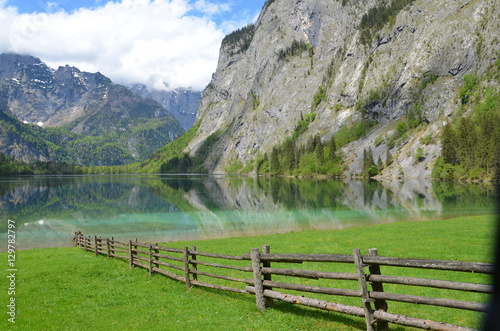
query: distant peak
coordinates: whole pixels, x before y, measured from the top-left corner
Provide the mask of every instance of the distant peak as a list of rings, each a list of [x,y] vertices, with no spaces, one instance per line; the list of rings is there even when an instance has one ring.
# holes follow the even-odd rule
[[[15,53],[4,53],[0,54],[0,61],[5,62],[13,62],[25,64],[29,65],[30,64],[39,63],[43,63],[39,58],[29,55],[23,55]]]

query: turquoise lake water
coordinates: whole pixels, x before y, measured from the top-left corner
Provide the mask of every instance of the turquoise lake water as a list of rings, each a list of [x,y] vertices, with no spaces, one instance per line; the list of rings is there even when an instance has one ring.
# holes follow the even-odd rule
[[[351,180],[325,180],[266,178],[254,178],[227,176],[124,175],[104,176],[37,176],[0,180],[0,228],[2,242],[6,242],[7,223],[9,219],[16,223],[16,244],[19,249],[70,246],[72,233],[82,231],[85,235],[109,237],[125,240],[137,238],[144,242],[160,242],[268,234],[308,230],[332,230],[355,226],[366,226],[379,223],[441,219],[465,215],[491,214],[495,212],[493,186],[484,184],[439,182],[427,181],[384,182]],[[5,251],[6,245],[2,244],[0,250]]]

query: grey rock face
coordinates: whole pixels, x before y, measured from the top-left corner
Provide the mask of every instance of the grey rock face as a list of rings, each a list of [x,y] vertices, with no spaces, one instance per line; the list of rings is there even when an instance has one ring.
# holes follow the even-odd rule
[[[362,42],[360,26],[363,15],[380,2],[375,0],[345,1],[318,0],[276,0],[266,7],[257,21],[251,44],[245,52],[233,53],[228,45],[221,47],[217,71],[204,94],[197,116],[202,121],[197,136],[190,144],[187,151],[194,154],[210,135],[218,131],[223,133],[205,163],[210,171],[221,173],[235,159],[245,165],[291,136],[301,116],[308,113],[316,113],[315,119],[299,139],[300,143],[317,134],[325,141],[345,126],[365,120],[375,120],[380,124],[366,137],[343,148],[347,168],[346,175],[360,174],[363,148],[374,146],[375,141],[389,135],[395,128],[395,123],[418,104],[421,108],[428,126],[420,128],[399,145],[391,148],[384,141],[374,149],[374,157],[384,160],[388,149],[393,156],[394,162],[382,175],[388,177],[429,177],[435,160],[440,152],[439,138],[425,148],[425,160],[416,162],[414,158],[415,151],[421,147],[420,138],[429,134],[437,138],[444,121],[458,110],[457,92],[461,86],[463,75],[469,73],[483,74],[497,58],[500,47],[496,37],[500,30],[499,9],[494,0],[473,1],[467,0],[446,1],[417,0],[399,12],[376,33],[369,44]],[[281,59],[280,52],[291,47],[293,40],[308,43],[310,48]],[[311,104],[320,85],[327,85],[326,98],[318,105]]]

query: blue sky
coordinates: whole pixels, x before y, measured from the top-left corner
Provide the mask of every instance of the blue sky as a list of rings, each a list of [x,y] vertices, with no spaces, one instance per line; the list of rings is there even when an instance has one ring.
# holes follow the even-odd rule
[[[63,10],[70,13],[81,8],[93,9],[97,7],[101,7],[110,2],[122,2],[120,1],[94,0],[56,0],[52,1],[34,0],[6,0],[6,6],[12,6],[17,8],[19,13],[24,14],[37,13],[52,13],[56,11]],[[260,12],[266,0],[208,0],[204,3],[214,4],[219,6],[228,7],[228,10],[213,16],[214,21],[219,24],[228,20],[234,20],[240,17],[250,16]],[[204,14],[194,9],[190,14],[199,16]],[[189,1],[194,4],[197,1]]]
[[[265,0],[252,1],[238,0],[59,0],[50,1],[33,0],[0,0],[0,31],[5,31],[0,37],[0,52],[11,52],[36,56],[53,68],[68,64],[90,72],[99,71],[116,82],[124,84],[143,83],[156,88],[190,87],[200,90],[206,86],[216,68],[220,43],[223,37],[230,32],[256,20]]]

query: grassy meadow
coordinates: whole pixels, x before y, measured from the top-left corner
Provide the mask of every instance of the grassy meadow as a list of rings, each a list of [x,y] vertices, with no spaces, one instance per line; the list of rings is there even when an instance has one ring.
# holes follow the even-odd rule
[[[254,296],[194,287],[188,290],[183,283],[156,274],[150,277],[147,270],[139,268],[129,270],[128,262],[94,255],[79,248],[52,248],[17,252],[16,297],[16,324],[7,322],[8,285],[5,266],[2,272],[0,298],[4,311],[0,323],[0,330],[90,330],[94,329],[121,330],[222,330],[365,330],[364,319],[277,302],[275,307],[262,313],[256,308]],[[365,255],[368,248],[378,248],[380,255],[389,256],[483,262],[492,262],[496,216],[475,216],[436,221],[394,223],[332,231],[311,231],[263,236],[168,243],[169,247],[197,246],[198,251],[235,255],[240,255],[264,244],[271,245],[271,252],[296,253],[324,253],[351,254],[353,249],[360,248]],[[398,313],[476,328],[480,327],[481,314],[465,311],[419,305],[389,302],[389,312]],[[408,276],[433,278],[448,277],[450,273],[410,269],[393,270],[382,267],[382,274],[396,274],[403,271]],[[452,273],[453,281],[488,282],[488,276],[463,273]],[[454,299],[486,301],[487,297],[482,295],[443,291]],[[413,287],[404,287],[407,294],[435,296],[437,291]],[[330,297],[329,301],[362,306],[359,298]],[[312,266],[327,271],[347,271],[327,269],[332,265],[320,264]],[[391,325],[391,330],[406,330],[410,328]],[[0,253],[0,258],[7,264],[7,253]],[[387,285],[384,290],[389,292],[397,289]]]

